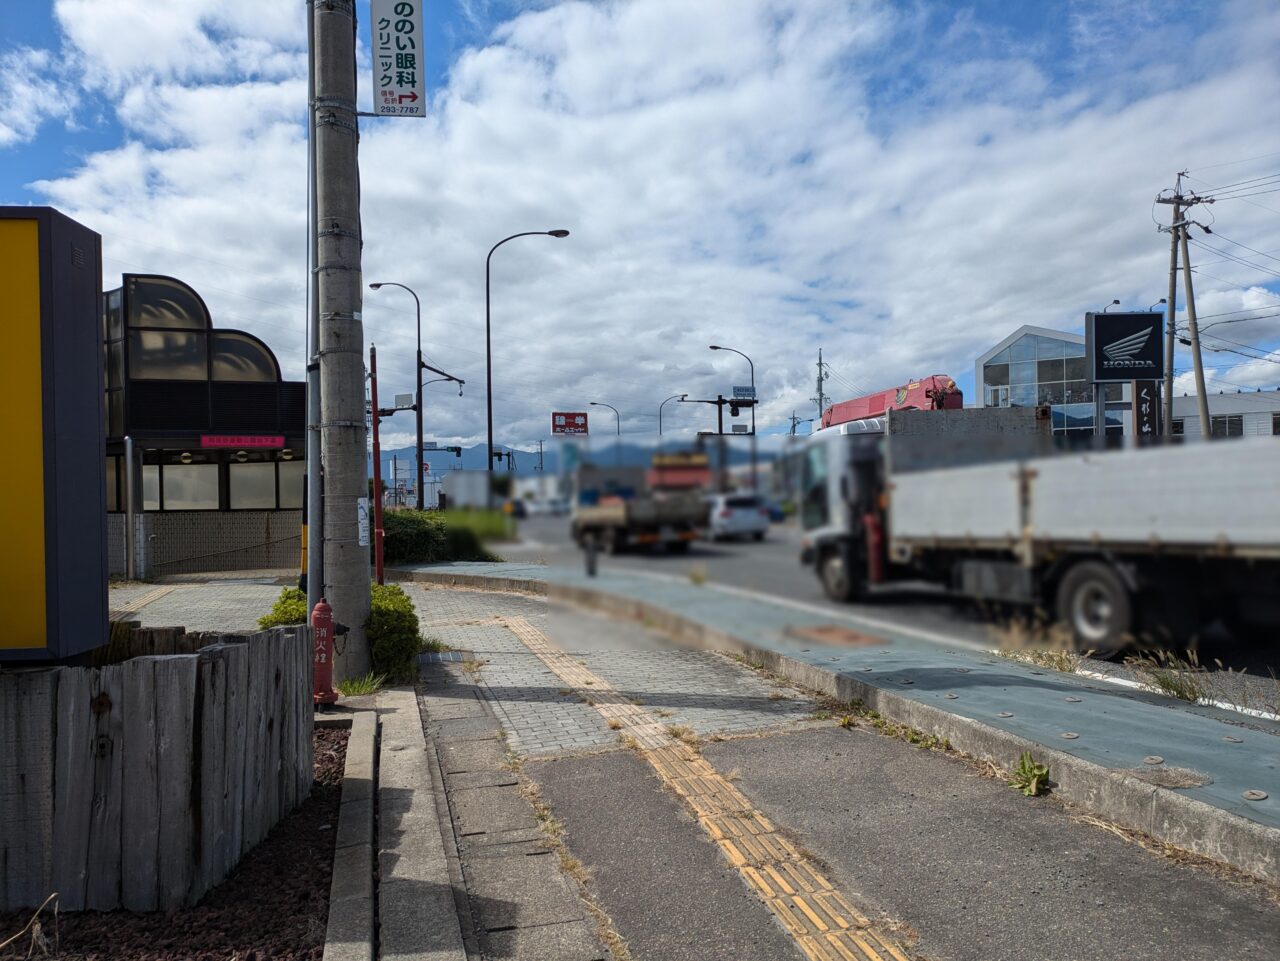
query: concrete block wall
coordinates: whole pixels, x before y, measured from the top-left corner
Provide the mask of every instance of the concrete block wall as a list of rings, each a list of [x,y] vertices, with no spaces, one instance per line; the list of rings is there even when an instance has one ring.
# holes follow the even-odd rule
[[[297,567],[300,562],[302,511],[274,511],[144,512],[136,516],[136,575],[141,578],[187,573]],[[108,538],[111,575],[125,576],[125,514],[108,514]]]

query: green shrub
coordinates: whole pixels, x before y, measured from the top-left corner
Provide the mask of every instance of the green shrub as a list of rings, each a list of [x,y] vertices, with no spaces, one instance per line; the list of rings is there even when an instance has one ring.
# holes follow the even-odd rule
[[[475,529],[457,518],[466,516],[447,512],[443,515],[413,510],[387,511],[383,516],[384,544],[384,563],[389,564],[416,563],[437,563],[453,561],[491,561],[500,559],[482,547]]]
[[[422,648],[417,615],[409,598],[398,585],[375,585],[371,586],[371,611],[365,626],[370,649],[373,671],[397,682],[413,680],[417,674],[417,657]]]
[[[370,672],[362,677],[344,679],[336,685],[337,689],[344,697],[365,696],[376,693],[386,683],[386,676]]]
[[[275,602],[270,612],[259,619],[258,624],[263,630],[279,626],[301,624],[307,622],[307,600],[304,592],[296,588],[285,588]]]

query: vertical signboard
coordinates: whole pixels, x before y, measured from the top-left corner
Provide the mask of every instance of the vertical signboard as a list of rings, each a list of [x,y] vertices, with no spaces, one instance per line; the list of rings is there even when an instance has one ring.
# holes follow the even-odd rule
[[[1141,444],[1159,435],[1158,407],[1156,381],[1152,380],[1139,380],[1132,383],[1134,433]]]
[[[422,0],[371,0],[373,71],[374,88],[373,105],[376,114],[389,116],[425,117],[426,108],[425,92]]]
[[[0,287],[6,294],[2,322],[5,347],[0,353],[0,405],[6,424],[6,469],[0,473],[0,581],[4,586],[4,628],[0,632],[0,660],[52,660],[82,653],[105,644],[108,631],[104,406],[100,236],[48,207],[0,207]]]

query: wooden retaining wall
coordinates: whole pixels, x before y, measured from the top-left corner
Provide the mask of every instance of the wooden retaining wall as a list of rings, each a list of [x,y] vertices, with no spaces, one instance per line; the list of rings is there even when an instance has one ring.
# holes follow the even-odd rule
[[[0,671],[0,911],[36,906],[56,890],[61,910],[169,910],[194,903],[229,874],[243,856],[310,793],[313,776],[312,725],[312,644],[310,628],[296,627],[242,635],[186,634],[179,629],[145,629],[117,636],[96,666]]]

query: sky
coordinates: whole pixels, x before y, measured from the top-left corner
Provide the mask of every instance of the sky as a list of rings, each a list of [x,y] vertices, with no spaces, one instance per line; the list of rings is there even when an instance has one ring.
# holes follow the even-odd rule
[[[791,414],[812,418],[818,348],[833,371],[824,388],[837,401],[932,373],[950,373],[973,399],[973,359],[1023,323],[1080,332],[1085,312],[1112,303],[1141,311],[1167,295],[1169,208],[1153,201],[1176,184],[1220,198],[1195,209],[1191,251],[1210,391],[1280,387],[1280,6],[1270,0],[1219,3],[1076,0],[953,3],[832,0],[641,0],[593,3],[436,0],[426,6],[428,117],[360,119],[364,280],[404,282],[419,293],[428,361],[467,380],[462,397],[448,383],[427,386],[427,436],[444,444],[484,442],[484,260],[491,245],[517,231],[569,228],[570,238],[522,237],[494,254],[492,302],[496,442],[529,447],[548,435],[551,410],[587,410],[590,400],[617,406],[628,440],[655,440],[659,402],[674,393],[709,398],[749,382],[746,360],[708,345],[732,346],[753,358],[762,434],[784,434]],[[102,234],[106,287],[126,272],[168,273],[190,283],[209,304],[215,325],[249,330],[273,346],[288,378],[302,379],[306,307],[306,4],[247,0],[7,0],[0,35],[0,204],[51,204]],[[387,287],[364,296],[365,337],[378,345],[380,394],[413,391],[414,312],[408,293]],[[713,427],[714,407],[670,403],[662,418],[669,435]],[[358,0],[360,107],[370,108],[369,0]],[[411,441],[411,414],[383,423],[388,447]],[[1178,392],[1192,390],[1187,353],[1178,353]],[[612,413],[594,408],[593,434],[612,430]]]

